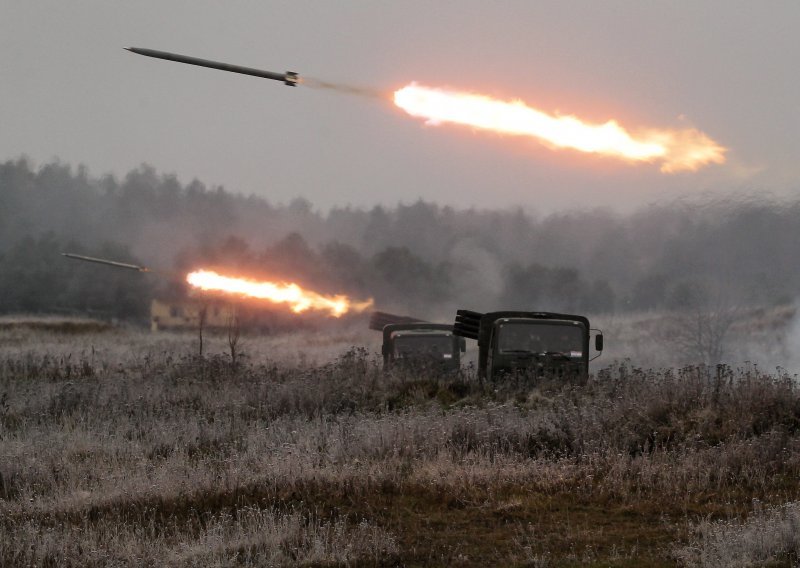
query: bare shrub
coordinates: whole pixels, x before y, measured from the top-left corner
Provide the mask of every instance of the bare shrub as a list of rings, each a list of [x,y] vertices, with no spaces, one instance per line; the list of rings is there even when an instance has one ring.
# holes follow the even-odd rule
[[[734,306],[721,305],[714,307],[697,307],[674,315],[666,320],[663,335],[677,347],[684,356],[684,360],[705,364],[716,364],[721,363],[729,348],[728,341],[731,328],[741,316],[742,310]]]
[[[746,520],[735,519],[704,521],[694,527],[694,535],[689,545],[676,548],[675,557],[685,565],[713,568],[731,568],[772,565],[796,565],[800,559],[800,502],[791,502],[775,507],[762,507],[756,501],[756,507]]]

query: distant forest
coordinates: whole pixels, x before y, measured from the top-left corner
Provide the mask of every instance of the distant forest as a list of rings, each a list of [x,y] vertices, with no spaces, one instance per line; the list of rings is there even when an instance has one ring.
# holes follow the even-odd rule
[[[454,209],[423,201],[368,209],[341,206],[322,213],[304,198],[278,205],[262,197],[239,195],[195,180],[185,184],[144,164],[122,178],[90,176],[86,169],[54,162],[36,168],[25,158],[0,164],[0,313],[82,313],[129,319],[145,319],[151,296],[175,293],[176,281],[63,259],[59,253],[69,251],[147,265],[171,273],[204,265],[275,279],[295,281],[326,293],[347,293],[359,298],[374,297],[378,308],[431,317],[451,318],[453,309],[530,309],[593,314],[664,309],[694,309],[723,301],[737,305],[762,306],[793,302],[800,287],[800,201],[683,201],[654,205],[626,215],[604,210],[578,210],[539,216],[519,210]]]

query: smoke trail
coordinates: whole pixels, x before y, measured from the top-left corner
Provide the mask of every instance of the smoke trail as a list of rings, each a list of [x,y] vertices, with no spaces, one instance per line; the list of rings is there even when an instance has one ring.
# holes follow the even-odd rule
[[[384,99],[392,97],[388,92],[384,92],[374,89],[330,82],[308,77],[303,77],[298,81],[302,85],[317,89],[322,89],[333,90],[345,94],[371,98]]]

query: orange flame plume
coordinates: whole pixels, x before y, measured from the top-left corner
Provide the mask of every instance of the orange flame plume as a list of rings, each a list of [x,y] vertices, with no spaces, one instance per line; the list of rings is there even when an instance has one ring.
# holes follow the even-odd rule
[[[588,124],[573,116],[551,115],[526,105],[520,100],[507,102],[480,95],[426,87],[412,83],[394,93],[394,103],[412,116],[426,119],[429,124],[450,123],[464,125],[500,133],[533,137],[553,147],[566,148],[640,162],[659,162],[662,172],[694,171],[709,163],[724,163],[726,149],[697,129],[671,130],[644,130],[634,136],[613,120],[600,124]]]
[[[344,295],[325,296],[312,291],[303,290],[298,284],[290,283],[260,282],[248,279],[224,276],[210,270],[198,270],[188,274],[186,280],[191,286],[208,291],[218,291],[241,295],[245,297],[269,300],[274,303],[289,305],[291,310],[296,313],[301,313],[310,309],[327,310],[333,317],[338,317],[350,311],[361,312],[371,307],[373,303],[372,299],[362,302],[354,302]]]

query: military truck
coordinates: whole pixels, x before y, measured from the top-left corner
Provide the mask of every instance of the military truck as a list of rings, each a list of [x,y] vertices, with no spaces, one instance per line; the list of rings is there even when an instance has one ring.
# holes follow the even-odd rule
[[[549,377],[582,380],[588,376],[588,362],[599,355],[603,348],[602,332],[591,329],[587,318],[583,316],[544,312],[514,311],[501,311],[482,313],[469,310],[458,310],[452,332],[457,336],[477,340],[479,349],[478,372],[482,378],[496,379],[509,374],[525,374],[537,377]],[[590,335],[595,332],[594,347],[598,354],[590,360]]]
[[[383,336],[382,351],[384,366],[386,370],[398,365],[407,368],[432,370],[442,372],[454,372],[460,368],[461,353],[466,350],[466,340],[453,334],[453,325],[428,322],[420,319],[381,312],[373,312],[370,321],[370,329],[381,331]]]

